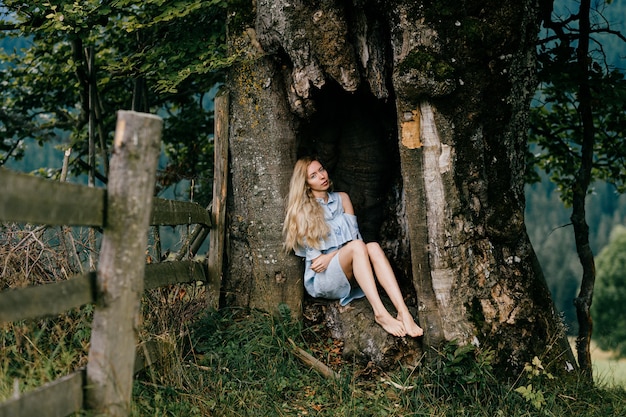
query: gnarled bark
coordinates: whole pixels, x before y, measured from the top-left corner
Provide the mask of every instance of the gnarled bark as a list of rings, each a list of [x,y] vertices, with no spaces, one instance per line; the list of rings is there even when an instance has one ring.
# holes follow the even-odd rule
[[[253,85],[266,83],[269,87],[252,89],[249,83],[242,83],[241,69],[234,70],[231,87],[238,97],[249,90],[249,100],[255,101],[257,113],[251,114],[250,106],[234,104],[232,111],[240,126],[231,130],[231,143],[236,144],[244,132],[262,145],[268,136],[289,136],[289,140],[268,142],[277,149],[233,151],[233,201],[257,198],[246,179],[277,163],[282,169],[272,185],[286,195],[287,169],[297,154],[320,153],[338,189],[350,192],[366,239],[380,239],[391,258],[409,305],[419,310],[419,322],[426,330],[422,343],[425,352],[432,352],[444,342],[474,343],[496,349],[497,364],[514,375],[537,354],[562,370],[574,362],[525,230],[523,182],[527,109],[534,86],[533,74],[536,21],[531,1],[432,1],[428,2],[359,0],[349,2],[326,0],[317,2],[260,0],[256,5],[256,22],[238,33],[254,33],[266,56],[252,68]],[[244,245],[231,244],[231,266],[258,250],[248,227],[232,229],[231,236]],[[232,226],[265,220],[258,212],[244,212],[234,203],[230,212]],[[326,308],[328,322],[347,316],[336,307]],[[337,337],[349,338],[349,327],[338,325]],[[279,250],[277,238],[262,245],[269,250]],[[281,204],[273,204],[274,217],[281,218]],[[273,154],[272,162],[261,163],[260,155]],[[252,280],[248,293],[264,286]],[[256,277],[257,266],[249,263],[250,276]],[[263,226],[280,229],[278,219]],[[299,280],[301,275],[287,275],[287,280]],[[274,125],[289,130],[276,132]]]
[[[227,220],[228,228],[226,257],[227,267],[222,292],[222,303],[247,306],[275,313],[281,303],[289,306],[295,317],[300,317],[303,291],[301,262],[282,250],[283,199],[286,194],[289,180],[295,160],[295,117],[290,113],[285,98],[286,94],[280,67],[273,60],[262,57],[249,36],[240,38],[238,47],[247,48],[251,59],[234,68],[229,82],[231,115],[229,126],[230,170],[231,183],[227,200]]]

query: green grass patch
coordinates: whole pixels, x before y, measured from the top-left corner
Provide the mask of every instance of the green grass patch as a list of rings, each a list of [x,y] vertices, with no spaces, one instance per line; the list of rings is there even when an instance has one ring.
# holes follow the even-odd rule
[[[594,380],[599,384],[611,387],[615,386],[619,387],[626,388],[626,359],[617,359],[603,358],[601,359],[592,359],[593,363]]]
[[[89,305],[58,317],[21,321],[0,326],[0,402],[12,396],[15,390],[21,392],[28,391],[66,375],[79,368],[86,365],[88,350],[93,307]]]
[[[512,384],[503,384],[492,375],[490,352],[471,347],[446,346],[440,353],[439,360],[427,367],[409,369],[398,366],[395,370],[385,370],[352,362],[341,357],[340,346],[320,328],[305,328],[284,310],[281,318],[259,312],[231,309],[205,314],[190,328],[187,349],[176,366],[182,371],[158,369],[137,379],[133,407],[134,416],[329,416],[587,416],[626,415],[626,393],[623,388],[612,388],[599,384],[595,387],[553,379],[542,367],[538,359]],[[336,380],[325,378],[301,362],[293,352],[289,339],[331,367],[340,375]],[[181,375],[177,382],[171,379],[171,375]]]
[[[466,416],[591,416],[626,415],[626,393],[623,387],[610,386],[601,382],[592,387],[582,383],[559,381],[543,370],[539,358],[532,362],[516,381],[504,384],[493,375],[491,352],[468,346],[446,345],[434,363],[413,369],[398,366],[394,369],[381,369],[349,360],[341,356],[341,344],[330,338],[323,327],[306,327],[302,322],[292,319],[285,308],[279,317],[261,312],[230,308],[214,312],[202,312],[193,324],[182,324],[171,315],[168,319],[174,329],[168,334],[159,324],[160,336],[176,344],[175,353],[157,365],[143,371],[135,378],[131,416],[142,416],[424,416],[453,417]],[[90,310],[81,310],[59,319],[16,324],[2,329],[0,364],[0,400],[10,397],[15,379],[19,380],[20,390],[28,390],[68,373],[85,364]],[[326,378],[302,362],[294,352],[291,340],[330,367],[340,376],[336,379]],[[154,293],[169,303],[166,292]]]
[[[593,369],[594,380],[597,385],[608,387],[620,387],[626,389],[626,358],[621,358],[614,352],[605,351],[599,348],[592,338],[590,349]],[[571,349],[576,352],[575,340],[574,336],[569,338]]]

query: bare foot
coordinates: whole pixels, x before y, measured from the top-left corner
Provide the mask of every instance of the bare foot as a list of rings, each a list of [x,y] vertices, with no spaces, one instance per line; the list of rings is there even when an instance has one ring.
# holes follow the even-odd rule
[[[423,329],[416,324],[411,314],[407,312],[408,313],[402,314],[398,314],[398,321],[402,322],[407,334],[412,337],[418,337],[423,335]]]
[[[407,333],[404,324],[399,320],[394,318],[389,314],[385,315],[375,315],[375,321],[386,331],[392,335],[398,337],[404,337]]]

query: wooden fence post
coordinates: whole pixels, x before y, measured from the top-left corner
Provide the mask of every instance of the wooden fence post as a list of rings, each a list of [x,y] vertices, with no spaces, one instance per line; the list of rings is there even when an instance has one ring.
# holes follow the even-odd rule
[[[215,97],[214,171],[214,179],[212,209],[212,226],[209,239],[210,239],[208,259],[208,279],[207,286],[208,308],[219,309],[219,300],[223,270],[223,258],[225,239],[225,222],[228,174],[229,108],[229,93],[227,89],[221,89]]]
[[[140,319],[140,301],[144,286],[145,254],[154,190],[157,162],[160,151],[160,139],[163,120],[157,116],[129,111],[119,111],[110,166],[104,231],[97,271],[97,288],[100,295],[94,314],[87,372],[86,403],[88,408],[109,416],[129,416],[132,393],[132,383],[137,337],[137,329]]]

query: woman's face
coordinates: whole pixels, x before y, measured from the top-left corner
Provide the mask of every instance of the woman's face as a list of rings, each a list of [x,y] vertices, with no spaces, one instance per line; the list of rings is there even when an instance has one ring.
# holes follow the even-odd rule
[[[330,184],[327,172],[320,162],[313,160],[309,165],[307,169],[307,183],[313,192],[321,193],[329,190]]]

